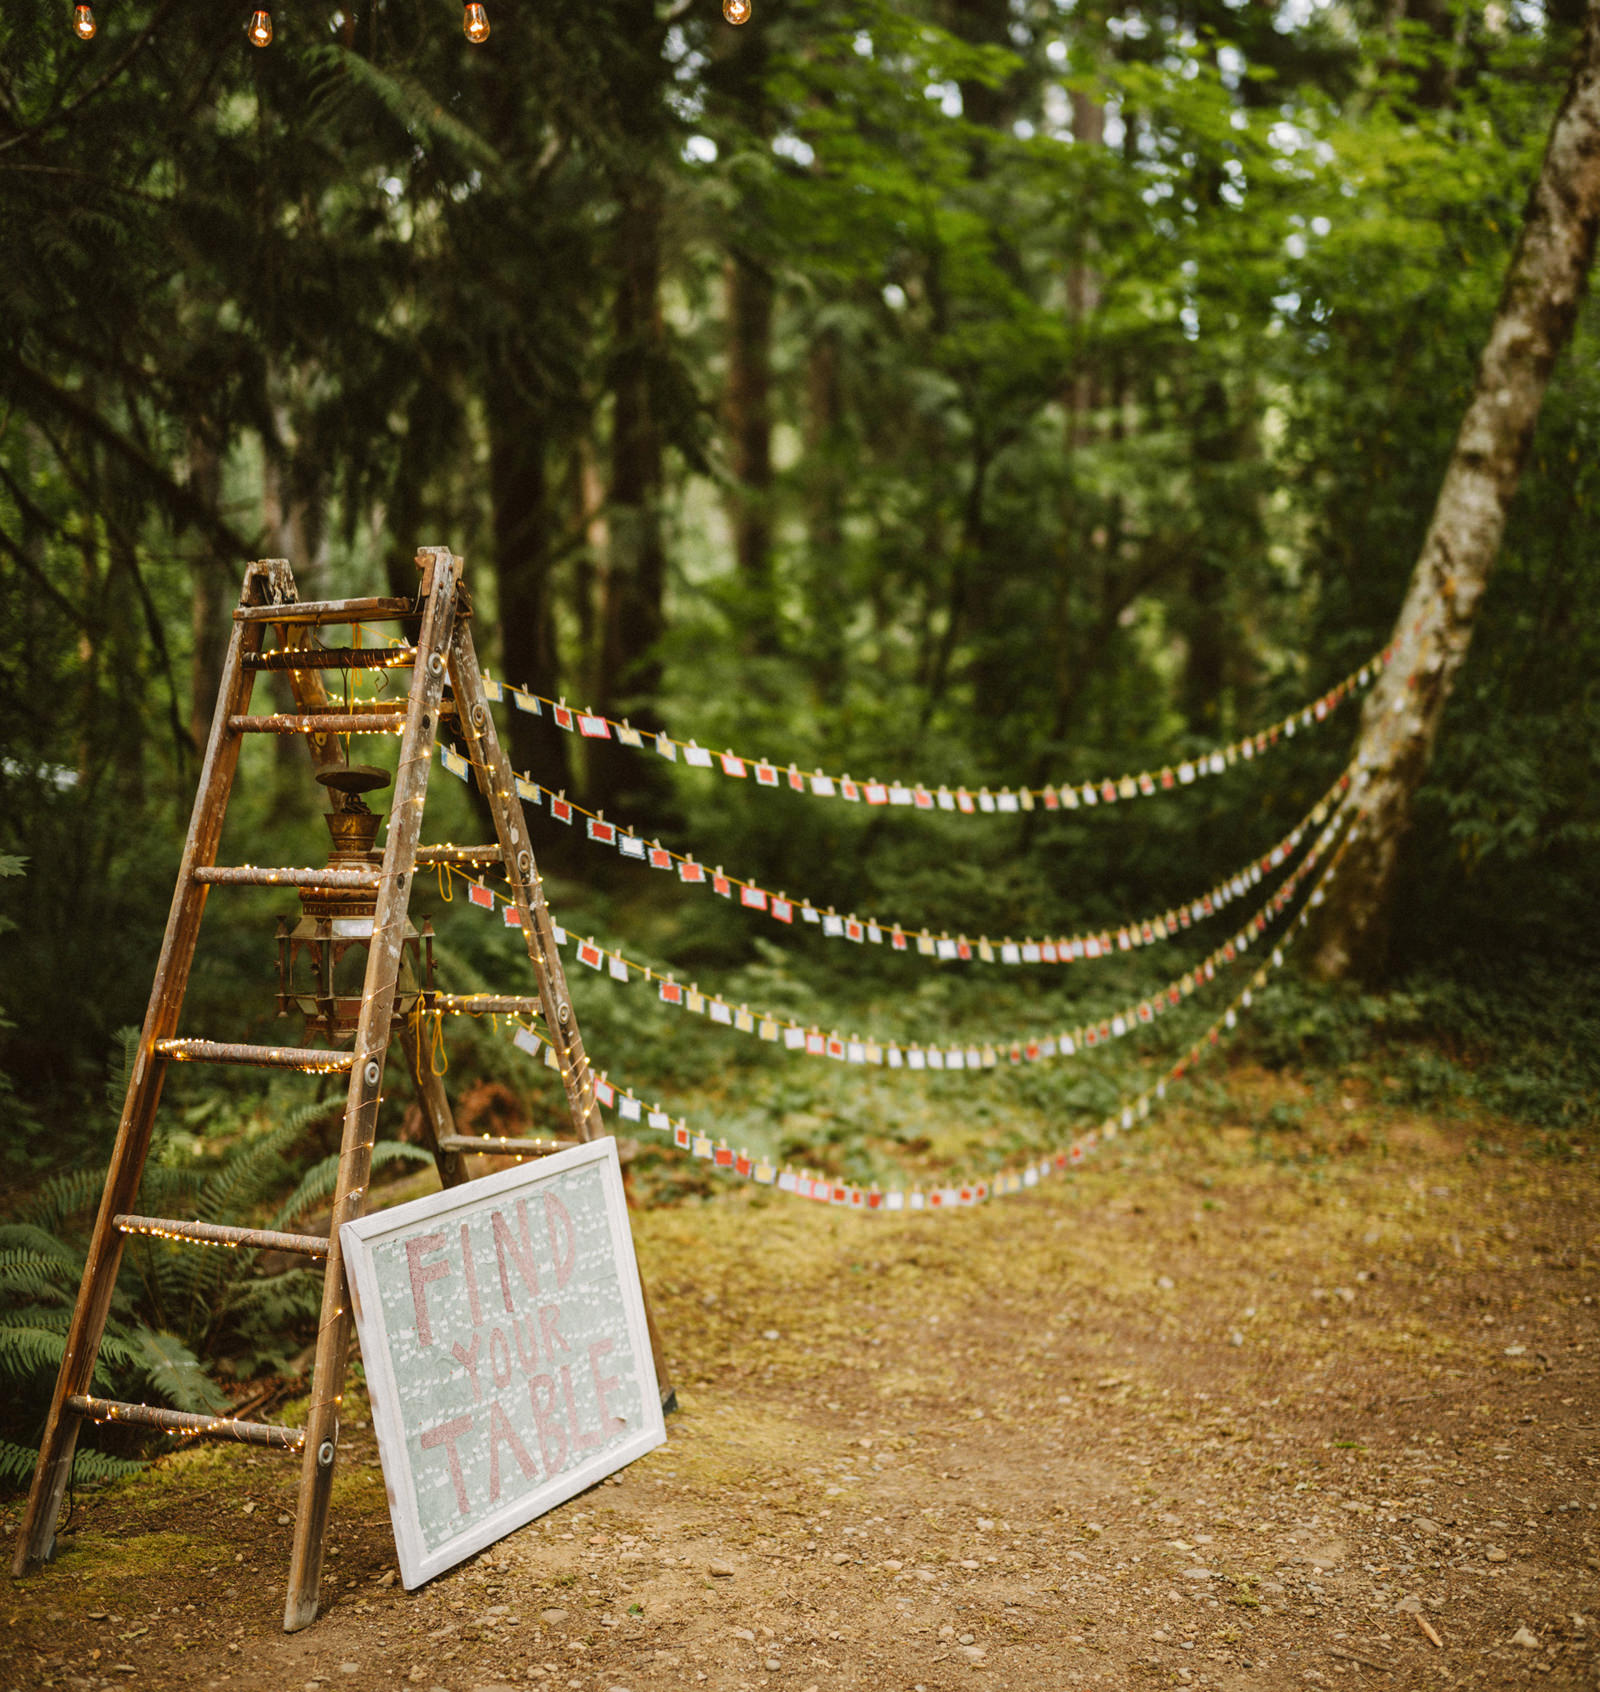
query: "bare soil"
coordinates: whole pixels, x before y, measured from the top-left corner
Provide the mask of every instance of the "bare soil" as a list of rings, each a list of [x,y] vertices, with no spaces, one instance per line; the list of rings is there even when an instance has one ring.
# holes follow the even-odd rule
[[[689,1688],[940,1692],[961,1688],[1600,1686],[1600,1542],[1596,1388],[1600,1162],[1502,1122],[1432,1120],[1364,1096],[1237,1071],[1220,1106],[1181,1110],[1072,1177],[957,1215],[870,1220],[748,1190],[636,1217],[636,1237],[683,1400],[665,1448],[416,1593],[398,1588],[377,1455],[358,1408],[342,1451],[323,1618],[295,1637],[280,1632],[296,1463],[232,1448],[176,1454],[132,1482],[80,1495],[56,1562],[10,1589],[0,1640],[0,1687],[285,1689]],[[1252,1133],[1285,1100],[1298,1128]]]

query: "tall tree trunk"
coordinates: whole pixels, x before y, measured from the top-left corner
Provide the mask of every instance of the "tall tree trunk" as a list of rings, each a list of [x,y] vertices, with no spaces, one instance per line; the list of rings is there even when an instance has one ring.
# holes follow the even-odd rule
[[[1572,332],[1600,226],[1600,0],[1590,0],[1570,85],[1556,117],[1479,367],[1476,382],[1394,633],[1394,657],[1367,700],[1356,751],[1359,767],[1350,798],[1359,811],[1352,846],[1319,925],[1313,968],[1325,978],[1378,976],[1386,961],[1396,870],[1415,791],[1426,773],[1444,707],[1465,655],[1555,360]]]
[[[725,413],[729,442],[732,485],[728,501],[738,570],[748,596],[749,634],[746,645],[752,652],[769,653],[777,647],[776,615],[771,548],[771,353],[774,285],[766,269],[747,254],[736,252],[728,258],[725,269],[728,337],[728,365]]]
[[[231,608],[237,592],[230,592],[225,574],[207,539],[200,539],[190,565],[191,587],[191,680],[190,735],[197,753],[205,752],[231,626]],[[213,442],[200,429],[190,432],[188,487],[212,511],[219,507],[221,487],[220,457]]]
[[[663,452],[655,400],[656,378],[664,353],[660,297],[662,193],[648,172],[625,187],[618,226],[612,386],[613,402],[608,556],[600,644],[599,709],[652,729],[660,724],[652,705],[662,680],[658,643],[664,631],[665,554],[660,521]],[[609,742],[590,742],[588,794],[599,807],[627,792],[648,811],[663,789],[651,764]]]
[[[560,690],[549,548],[551,528],[546,465],[546,419],[514,378],[493,381],[488,392],[489,488],[503,669],[507,679],[554,698]],[[557,729],[550,714],[535,716],[513,706],[503,716],[509,727],[509,750],[514,769],[553,791],[567,788],[566,735]],[[546,811],[529,809],[530,834],[536,847],[567,838],[569,830],[552,824]]]
[[[839,336],[836,330],[826,328],[813,333],[806,359],[804,480],[808,560],[806,570],[810,618],[807,646],[818,703],[836,706],[842,702],[847,667],[848,621],[839,612],[845,562],[845,500],[846,480]]]

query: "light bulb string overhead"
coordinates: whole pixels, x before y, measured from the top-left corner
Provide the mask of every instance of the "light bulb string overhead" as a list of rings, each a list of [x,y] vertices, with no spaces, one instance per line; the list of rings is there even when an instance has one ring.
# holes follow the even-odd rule
[[[468,0],[464,6],[462,27],[466,40],[480,46],[490,38],[491,26],[483,0]],[[265,7],[255,7],[246,26],[247,39],[253,47],[262,48],[271,45],[275,34],[271,12]],[[72,27],[79,39],[88,42],[95,38],[98,28],[91,3],[86,0],[75,0]],[[723,0],[722,13],[729,23],[738,25],[748,21],[752,11],[751,0]]]

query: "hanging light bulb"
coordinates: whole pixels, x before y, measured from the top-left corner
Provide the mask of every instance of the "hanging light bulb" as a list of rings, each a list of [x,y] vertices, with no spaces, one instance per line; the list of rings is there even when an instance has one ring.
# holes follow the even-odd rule
[[[734,25],[741,25],[749,20],[752,12],[751,0],[723,0],[723,14],[727,22]]]
[[[98,29],[91,5],[82,2],[74,6],[73,29],[79,39],[86,41],[93,39]]]
[[[472,0],[464,7],[463,24],[463,31],[469,41],[479,45],[488,39],[490,32],[490,25],[484,5],[477,0]]]
[[[250,44],[258,48],[264,48],[271,44],[273,37],[273,26],[270,13],[265,8],[258,8],[254,12],[247,27],[247,38]]]

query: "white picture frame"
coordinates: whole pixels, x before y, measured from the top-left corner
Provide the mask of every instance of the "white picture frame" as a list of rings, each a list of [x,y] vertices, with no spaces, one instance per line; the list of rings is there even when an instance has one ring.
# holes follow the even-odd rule
[[[666,1442],[666,1433],[615,1141],[606,1137],[344,1224],[340,1233],[403,1583],[413,1589]]]

